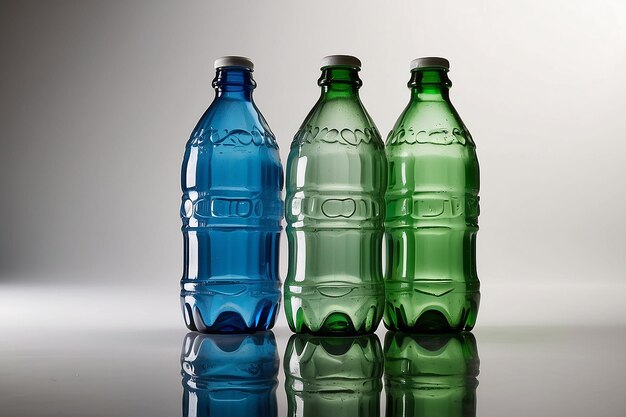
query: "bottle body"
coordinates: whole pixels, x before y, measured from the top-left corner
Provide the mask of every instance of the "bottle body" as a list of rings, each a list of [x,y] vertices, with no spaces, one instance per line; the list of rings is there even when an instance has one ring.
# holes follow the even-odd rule
[[[230,334],[204,335],[190,332],[184,339],[181,357],[181,370],[183,390],[183,417],[240,416],[252,415],[266,417],[277,417],[276,391],[279,362],[274,334],[270,331],[253,334]]]
[[[218,95],[195,128],[187,144],[182,169],[182,200],[181,213],[184,244],[184,265],[181,283],[181,303],[186,324],[190,329],[205,332],[235,332],[265,330],[273,326],[280,299],[280,282],[278,274],[278,259],[282,212],[281,192],[283,183],[282,168],[275,138],[263,117],[251,99],[251,90],[254,86],[249,70],[238,68],[219,69],[216,80]]]
[[[407,417],[430,416],[455,417],[476,417],[476,389],[478,385],[479,360],[475,338],[471,333],[453,334],[407,334],[399,332],[388,332],[385,338],[385,390],[387,394],[386,409],[386,417]]]
[[[412,79],[412,99],[389,135],[386,146],[388,165],[388,182],[386,194],[386,222],[387,254],[385,324],[389,328],[395,330],[437,332],[471,330],[475,324],[480,297],[478,276],[476,270],[476,239],[478,213],[479,170],[474,141],[447,97],[449,82],[444,71],[440,69],[415,70]]]
[[[348,82],[339,86],[328,86],[294,138],[287,163],[286,196],[287,235],[289,244],[289,267],[285,285],[285,310],[290,328],[297,333],[340,334],[358,334],[374,332],[382,317],[384,298],[384,285],[382,280],[381,253],[384,213],[385,156],[382,141],[374,124],[363,107],[353,86]],[[338,74],[329,69],[321,76],[320,85],[333,82],[326,79],[356,76],[356,70]]]
[[[289,417],[317,417],[321,416],[348,417],[356,416],[367,417],[378,417],[380,410],[380,396],[382,388],[383,356],[379,340],[375,335],[367,335],[356,337],[325,337],[310,335],[293,335],[289,341],[284,359],[285,381]]]

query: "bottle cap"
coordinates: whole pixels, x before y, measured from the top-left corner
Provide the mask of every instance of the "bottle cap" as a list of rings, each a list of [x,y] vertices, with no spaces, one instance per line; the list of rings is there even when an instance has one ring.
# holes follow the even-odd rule
[[[410,68],[411,71],[415,69],[422,68],[441,68],[449,70],[449,62],[447,59],[440,57],[421,57],[411,61]]]
[[[232,66],[233,67],[243,67],[252,70],[254,69],[254,65],[250,58],[245,57],[241,56],[224,56],[215,60],[214,65],[215,69]]]
[[[323,58],[320,65],[322,69],[323,68],[331,66],[345,66],[360,69],[361,65],[361,61],[357,58],[353,56],[347,55],[331,55]]]

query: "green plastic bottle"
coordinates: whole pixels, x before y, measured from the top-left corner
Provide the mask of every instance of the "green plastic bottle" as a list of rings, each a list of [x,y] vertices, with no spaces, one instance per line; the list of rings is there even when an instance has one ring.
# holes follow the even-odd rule
[[[476,389],[478,385],[479,359],[475,338],[471,333],[451,334],[430,334],[412,335],[399,332],[388,332],[385,338],[385,371],[386,417],[419,417],[426,416],[449,417],[476,417]]]
[[[360,61],[352,56],[335,55],[324,58],[322,62],[322,75],[318,82],[321,87],[321,97],[306,118],[292,143],[287,163],[286,184],[286,230],[289,246],[289,267],[284,289],[285,310],[289,326],[295,333],[334,334],[362,334],[374,332],[382,317],[384,306],[384,285],[382,275],[382,239],[384,232],[384,191],[386,183],[386,165],[383,142],[374,123],[361,103],[358,92],[362,82],[359,77]]]
[[[380,417],[380,395],[382,390],[383,354],[378,338],[374,334],[355,337],[323,337],[311,335],[293,335],[289,341],[284,357],[285,383],[288,405],[288,417]]]
[[[419,332],[444,332],[470,330],[475,326],[480,297],[478,276],[476,270],[476,236],[478,228],[479,203],[479,167],[473,139],[449,99],[450,80],[447,75],[449,64],[445,58],[418,58],[411,63],[410,100],[387,139],[388,182],[386,194],[386,227],[387,247],[385,324],[389,329]]]

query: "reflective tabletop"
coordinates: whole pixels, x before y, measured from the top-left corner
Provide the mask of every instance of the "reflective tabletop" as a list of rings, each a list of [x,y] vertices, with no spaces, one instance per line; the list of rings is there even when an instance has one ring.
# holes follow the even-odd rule
[[[583,416],[626,416],[626,359],[626,328],[479,327],[474,332],[457,335],[412,335],[378,330],[375,335],[350,338],[294,336],[285,327],[251,335],[203,335],[182,330],[97,331],[7,330],[0,340],[0,415],[5,416],[308,416],[439,416],[516,416],[543,415]]]

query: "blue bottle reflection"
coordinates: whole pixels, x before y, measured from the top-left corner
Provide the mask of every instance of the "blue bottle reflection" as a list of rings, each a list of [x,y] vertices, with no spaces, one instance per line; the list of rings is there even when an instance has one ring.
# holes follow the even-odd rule
[[[187,334],[184,340],[181,356],[181,367],[183,391],[183,417],[233,417],[246,416],[277,417],[276,391],[279,362],[274,334],[270,331],[253,334],[236,334],[208,335],[191,332]]]
[[[386,417],[476,417],[476,389],[478,385],[479,359],[475,338],[471,333],[449,334],[407,334],[400,332],[388,332],[385,338],[385,365]]]
[[[284,358],[284,367],[286,379],[285,386],[287,396],[289,417],[380,417],[380,396],[382,388],[383,356],[379,340],[375,334],[357,337],[325,337],[306,335],[293,335],[289,341]]]

